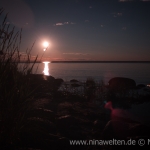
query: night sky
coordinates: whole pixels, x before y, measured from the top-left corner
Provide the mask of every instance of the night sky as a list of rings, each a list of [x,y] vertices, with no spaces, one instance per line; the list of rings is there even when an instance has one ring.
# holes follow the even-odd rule
[[[139,60],[150,61],[150,0],[0,0],[0,6],[4,8],[6,14],[8,11],[8,23],[15,25],[18,29],[23,28],[23,34],[21,52],[25,51],[27,47],[31,47],[32,44],[35,40],[35,45],[32,52],[32,55],[41,55],[43,48],[42,42],[47,41],[51,44],[50,45],[44,55],[45,60],[97,60],[101,61],[109,60],[122,61],[131,60],[129,61]]]

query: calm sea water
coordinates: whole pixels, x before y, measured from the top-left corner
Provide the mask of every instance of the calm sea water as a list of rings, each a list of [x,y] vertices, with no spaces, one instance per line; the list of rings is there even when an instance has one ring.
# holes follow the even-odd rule
[[[107,84],[110,79],[114,77],[125,77],[134,79],[137,84],[143,83],[144,84],[150,84],[150,63],[50,63],[48,64],[49,68],[49,71],[50,75],[56,78],[61,78],[65,80],[63,81],[68,81],[72,79],[76,79],[81,81],[85,81],[86,79],[90,77],[94,79],[96,80],[94,81],[100,81],[102,80]],[[44,69],[44,63],[37,63],[34,68],[33,73],[40,74],[42,74]],[[38,65],[38,69],[35,73],[35,71]]]
[[[43,72],[43,71],[47,73],[46,67],[47,68],[49,69],[49,74],[54,77],[57,78],[61,78],[65,80],[66,81],[68,81],[72,79],[76,79],[81,81],[85,81],[88,77],[91,77],[97,81],[101,81],[102,80],[107,84],[110,79],[114,77],[125,77],[134,79],[137,84],[138,84],[142,83],[146,85],[150,84],[150,63],[50,63],[49,62],[48,67],[43,63],[36,63],[34,67],[33,73],[40,74],[44,73]],[[130,109],[126,111],[132,115],[130,116],[136,116],[137,120],[134,117],[130,119],[132,119],[140,122],[150,126],[150,101],[149,103],[145,103],[137,105],[132,105]],[[38,66],[38,70],[36,71],[37,66]]]

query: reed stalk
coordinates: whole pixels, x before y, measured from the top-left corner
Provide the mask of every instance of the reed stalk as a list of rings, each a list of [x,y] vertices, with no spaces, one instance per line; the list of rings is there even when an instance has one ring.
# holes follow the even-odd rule
[[[30,50],[26,50],[24,57],[25,61],[25,63],[20,68],[20,64],[22,60],[21,44],[22,36],[22,30],[16,32],[16,28],[11,26],[10,24],[7,24],[7,14],[0,25],[0,149],[5,147],[2,146],[5,145],[14,144],[19,140],[19,136],[21,132],[24,128],[27,123],[28,123],[27,118],[28,114],[32,108],[33,98],[34,97],[33,93],[33,89],[31,89],[30,82],[30,74],[32,74],[32,70],[35,63],[36,63],[37,57],[35,59],[31,64],[31,57],[30,53],[32,49],[32,47]],[[0,9],[0,17],[2,17],[3,9]]]

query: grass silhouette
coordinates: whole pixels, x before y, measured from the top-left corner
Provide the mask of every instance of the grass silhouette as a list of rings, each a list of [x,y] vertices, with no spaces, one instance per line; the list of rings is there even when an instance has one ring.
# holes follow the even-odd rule
[[[22,64],[22,68],[19,67],[19,63],[21,62],[21,52],[20,48],[22,37],[22,30],[16,32],[16,29],[9,24],[7,24],[7,14],[1,23],[0,27],[0,132],[0,147],[4,145],[12,145],[16,143],[18,141],[20,133],[28,122],[27,117],[29,110],[31,110],[32,106],[33,98],[33,89],[31,89],[29,77],[32,72],[33,67],[37,59],[37,56],[35,59],[32,64],[30,61],[31,56],[30,53],[32,49],[32,46],[29,50],[27,49],[23,58],[27,63]],[[1,7],[0,12],[0,16],[1,18],[4,11]]]

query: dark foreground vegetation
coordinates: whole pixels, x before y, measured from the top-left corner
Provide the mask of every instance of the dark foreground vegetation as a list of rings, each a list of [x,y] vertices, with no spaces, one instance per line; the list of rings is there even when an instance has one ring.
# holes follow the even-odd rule
[[[139,85],[137,86],[134,80],[125,78],[115,78],[109,81],[109,85],[106,85],[102,82],[98,84],[92,79],[88,79],[84,84],[74,79],[68,83],[64,83],[62,79],[56,79],[50,76],[36,75],[32,74],[32,69],[36,60],[31,65],[30,60],[30,49],[26,51],[26,55],[24,55],[24,61],[26,62],[22,68],[20,68],[19,63],[21,60],[20,50],[21,36],[21,32],[17,32],[12,28],[6,23],[6,18],[5,20],[1,23],[0,36],[1,40],[0,47],[1,47],[0,54],[0,149],[18,149],[20,150],[31,149],[84,149],[89,150],[104,149],[129,149],[129,147],[135,148],[139,147],[137,143],[133,146],[119,146],[105,145],[100,142],[100,140],[110,140],[115,139],[128,141],[126,140],[131,139],[135,140],[142,139],[146,139],[150,138],[150,128],[148,125],[136,120],[130,118],[128,115],[120,116],[123,110],[130,108],[132,104],[137,104],[147,102],[149,102],[150,96],[149,94],[143,95],[131,93],[132,94],[128,96],[129,90],[142,89],[149,90],[143,85]],[[71,140],[84,140],[84,142],[73,145],[70,144]],[[115,109],[118,110],[118,114],[113,113]],[[80,92],[79,88],[82,88],[82,92]],[[3,11],[1,8],[0,15]]]

